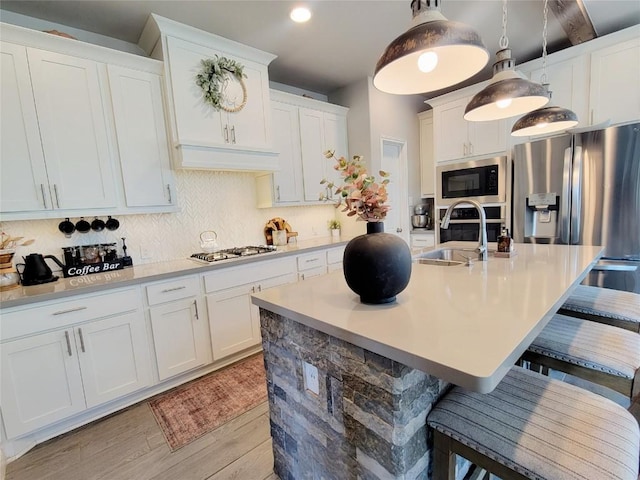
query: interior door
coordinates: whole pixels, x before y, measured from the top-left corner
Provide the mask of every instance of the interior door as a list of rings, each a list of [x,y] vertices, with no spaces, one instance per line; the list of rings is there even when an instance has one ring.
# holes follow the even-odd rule
[[[395,234],[399,236],[409,244],[409,229],[407,224],[409,217],[406,171],[407,160],[406,149],[406,141],[387,138],[381,138],[381,145],[382,156],[381,161],[381,169],[390,174],[390,181],[387,186],[388,198],[388,203],[391,207],[384,222],[385,232]]]

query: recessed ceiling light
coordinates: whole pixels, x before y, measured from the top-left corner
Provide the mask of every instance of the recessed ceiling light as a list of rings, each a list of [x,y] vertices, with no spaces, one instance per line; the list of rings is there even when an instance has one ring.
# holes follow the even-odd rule
[[[292,10],[290,14],[290,18],[295,22],[299,23],[303,23],[307,21],[311,18],[311,13],[309,9],[305,7],[297,7]]]

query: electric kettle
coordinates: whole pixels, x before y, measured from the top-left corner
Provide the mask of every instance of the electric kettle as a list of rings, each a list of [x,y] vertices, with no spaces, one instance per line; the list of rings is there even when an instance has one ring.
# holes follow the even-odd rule
[[[25,263],[17,263],[16,268],[21,277],[21,282],[23,286],[37,285],[56,281],[58,277],[53,275],[52,271],[46,263],[45,258],[53,258],[60,266],[61,262],[51,255],[45,257],[41,254],[33,253],[23,257]],[[21,272],[20,267],[23,267]]]

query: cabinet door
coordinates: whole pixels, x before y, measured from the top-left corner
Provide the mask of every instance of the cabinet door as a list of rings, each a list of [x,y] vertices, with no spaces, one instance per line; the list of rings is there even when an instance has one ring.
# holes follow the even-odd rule
[[[301,148],[303,169],[304,197],[304,201],[318,201],[321,193],[324,193],[327,188],[319,183],[325,177],[326,165],[330,163],[323,154],[326,151],[323,136],[324,123],[323,112],[316,110],[305,108],[300,108],[299,111]],[[342,155],[336,148],[336,156]]]
[[[591,123],[596,124],[608,120],[615,124],[630,121],[636,121],[640,119],[640,57],[640,37],[635,39],[602,49],[591,54],[591,84],[590,91]]]
[[[37,429],[85,410],[85,401],[72,328],[38,335],[8,342],[0,345],[1,355],[2,386],[1,397],[3,418],[8,438],[13,438]]]
[[[173,177],[171,170],[164,115],[160,77],[154,74],[112,65],[108,65],[108,71],[111,94],[124,187],[126,206],[133,207],[175,205],[176,199]]]
[[[271,122],[268,76],[267,67],[254,62],[224,54],[228,58],[235,59],[244,66],[243,71],[247,78],[243,79],[247,93],[246,105],[238,112],[228,114],[229,142],[233,145],[252,149],[271,148],[272,143],[270,126]],[[236,82],[230,82],[224,97],[234,106],[242,103],[242,86]]]
[[[175,117],[176,137],[177,142],[181,144],[202,145],[226,145],[223,128],[226,124],[220,112],[204,102],[201,89],[196,83],[196,76],[201,68],[201,59],[212,58],[219,53],[205,47],[172,37],[167,37],[167,50],[170,75],[170,82],[173,99],[173,109]]]
[[[349,159],[347,133],[347,116],[324,112],[323,117],[323,137],[324,145],[321,153],[323,154],[326,150],[333,149],[338,157],[343,156]],[[340,173],[333,168],[335,162],[327,160],[323,155],[324,175],[327,179],[336,183],[341,183],[341,178]]]
[[[280,171],[273,173],[274,201],[278,203],[283,202],[300,202],[303,196],[302,189],[302,167],[300,145],[300,135],[298,117],[298,107],[286,103],[272,102],[272,117],[274,125],[274,138],[276,148],[279,152],[279,161]]]
[[[421,182],[421,196],[433,196],[435,193],[435,178],[434,147],[433,114],[428,112],[419,118],[420,140],[420,160]]]
[[[558,63],[547,65],[547,79],[552,95],[550,105],[554,105],[571,109],[578,116],[579,126],[589,125],[589,111],[588,107],[589,91],[589,78],[588,55],[583,55]],[[535,82],[540,82],[543,72],[541,68],[532,72],[530,79]]]
[[[38,123],[31,85],[26,50],[23,46],[2,42],[0,46],[1,61],[0,68],[0,89],[1,93],[0,124],[0,168],[2,172],[0,183],[0,207],[3,212],[16,212],[48,209],[52,207]]]
[[[210,324],[213,358],[217,360],[255,345],[260,342],[260,332],[253,319],[250,294],[255,286],[250,283],[218,292],[207,296],[207,306]]]
[[[102,98],[99,71],[104,65],[90,60],[29,48],[28,54],[38,118],[50,185],[55,208],[67,209],[74,208],[102,208],[115,206],[115,188],[107,130],[105,111]]]
[[[467,156],[487,155],[506,151],[506,134],[507,128],[506,119],[498,120],[482,122],[468,122],[468,141],[466,149]]]
[[[209,333],[206,318],[198,300],[193,298],[189,298],[150,308],[150,314],[156,358],[160,380],[164,380],[173,376],[207,364],[211,362],[211,349],[209,343]]]
[[[437,162],[461,158],[467,155],[468,128],[467,123],[463,117],[467,99],[463,98],[434,108],[435,146],[435,157]]]
[[[126,314],[88,323],[74,328],[75,335],[87,406],[92,407],[123,396],[150,385],[150,377],[149,355],[143,314],[137,311]]]

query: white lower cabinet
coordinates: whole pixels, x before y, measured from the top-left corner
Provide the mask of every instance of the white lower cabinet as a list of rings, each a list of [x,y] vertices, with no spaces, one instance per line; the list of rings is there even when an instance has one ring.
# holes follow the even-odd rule
[[[411,233],[411,248],[427,248],[435,246],[435,233],[434,231],[426,233]]]
[[[3,418],[8,438],[16,437],[63,419],[87,409],[141,389],[149,385],[151,380],[147,339],[142,311],[133,311],[101,319],[70,325],[47,332],[7,341],[0,345],[2,366],[1,395]],[[63,303],[53,315],[71,315],[82,310],[78,307],[66,309]],[[9,315],[29,316],[28,309]]]
[[[326,251],[327,265],[327,272],[331,273],[335,271],[342,271],[343,267],[343,258],[345,247],[343,244],[343,246],[331,248]]]
[[[201,304],[199,276],[186,276],[168,281],[146,285],[147,301],[150,306],[149,311],[158,375],[161,381],[185,372],[208,364],[212,361],[206,312]]]
[[[301,281],[326,274],[327,272],[327,261],[326,250],[323,250],[297,256],[298,281]]]
[[[251,303],[251,294],[270,288],[296,282],[295,257],[286,257],[281,259],[225,269],[205,276],[205,289],[207,293],[207,309],[211,332],[211,340],[214,360],[218,360],[251,347],[258,345],[261,341],[259,314],[258,308]]]

